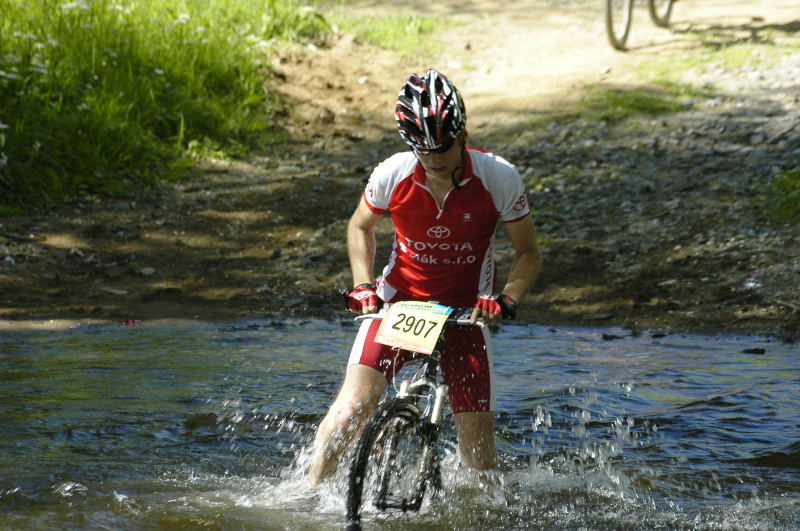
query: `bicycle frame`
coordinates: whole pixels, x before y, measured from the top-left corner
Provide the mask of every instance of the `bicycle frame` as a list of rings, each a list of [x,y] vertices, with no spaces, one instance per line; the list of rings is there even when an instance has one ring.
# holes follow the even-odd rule
[[[350,475],[348,494],[348,518],[355,524],[359,523],[367,462],[375,458],[373,493],[370,497],[372,503],[378,510],[395,509],[406,511],[419,511],[428,485],[435,491],[441,488],[440,457],[438,446],[438,434],[448,396],[448,386],[441,377],[439,369],[446,343],[445,332],[447,327],[455,325],[472,325],[483,326],[482,322],[472,323],[470,319],[472,308],[456,308],[451,311],[428,354],[407,350],[412,353],[405,365],[419,364],[412,378],[401,382],[394,396],[389,393],[378,407],[360,437]],[[397,461],[398,455],[402,455],[404,442],[413,441],[420,458],[414,460],[415,475],[403,471],[402,457]],[[407,475],[410,481],[398,490],[390,483]],[[355,321],[367,319],[381,319],[385,317],[383,313],[358,316]]]
[[[448,388],[447,384],[437,380],[438,369],[445,343],[445,334],[443,330],[431,355],[412,352],[411,358],[407,364],[417,362],[422,363],[412,379],[402,381],[397,393],[397,398],[411,398],[415,406],[419,404],[420,399],[433,396],[433,403],[428,405],[423,413],[433,425],[439,425],[447,398]],[[453,311],[454,316],[447,320],[448,326],[457,325],[470,325],[484,327],[483,323],[479,321],[474,323],[470,320],[471,308],[458,308]],[[356,317],[356,321],[367,319],[381,319],[383,314],[371,314]]]

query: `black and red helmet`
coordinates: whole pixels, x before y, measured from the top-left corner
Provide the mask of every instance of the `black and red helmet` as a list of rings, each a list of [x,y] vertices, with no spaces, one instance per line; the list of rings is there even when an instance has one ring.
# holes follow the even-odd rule
[[[466,115],[464,103],[456,87],[440,72],[430,69],[422,79],[415,74],[411,75],[404,84],[399,94],[395,112],[395,117],[401,137],[413,150],[441,152],[449,148],[466,126]]]

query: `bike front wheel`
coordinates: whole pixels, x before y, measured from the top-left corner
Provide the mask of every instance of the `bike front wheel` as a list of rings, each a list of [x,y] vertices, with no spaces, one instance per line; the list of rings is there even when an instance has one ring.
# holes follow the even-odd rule
[[[608,40],[612,47],[618,50],[625,50],[625,46],[629,35],[632,21],[633,6],[634,0],[604,0],[605,14],[605,24]]]
[[[423,417],[418,407],[405,399],[392,399],[380,405],[365,427],[359,439],[349,473],[347,500],[347,518],[352,525],[360,522],[362,507],[370,503],[379,510],[398,509],[405,511],[418,511],[428,485],[439,488],[439,458],[436,446],[437,433],[436,426]]]
[[[673,6],[675,0],[648,0],[648,7],[650,16],[653,23],[660,27],[668,27]]]

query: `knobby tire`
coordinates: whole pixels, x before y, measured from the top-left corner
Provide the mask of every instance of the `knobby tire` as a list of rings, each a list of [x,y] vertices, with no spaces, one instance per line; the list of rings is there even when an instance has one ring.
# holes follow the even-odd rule
[[[624,51],[630,31],[632,21],[634,0],[604,0],[605,18],[605,25],[608,40],[612,47],[620,51]],[[653,0],[649,0],[652,4]]]
[[[655,25],[665,28],[668,27],[673,6],[675,0],[648,0],[648,8],[651,19]]]
[[[394,499],[403,499],[402,506],[392,506],[404,510],[418,510],[426,488],[431,484],[438,489],[440,485],[438,455],[436,447],[436,427],[425,418],[417,407],[407,400],[395,398],[380,404],[363,430],[356,447],[355,454],[349,471],[347,501],[347,518],[351,525],[360,525],[362,507],[381,496],[394,495]],[[420,447],[414,464],[394,462],[404,456],[397,455],[403,442]],[[406,492],[394,492],[392,480],[403,480],[414,485],[411,490],[417,494],[406,507],[405,498]]]

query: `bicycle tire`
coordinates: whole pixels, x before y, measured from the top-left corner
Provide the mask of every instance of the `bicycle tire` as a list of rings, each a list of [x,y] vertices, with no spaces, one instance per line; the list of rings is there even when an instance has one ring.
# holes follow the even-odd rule
[[[411,511],[418,511],[428,485],[439,488],[439,456],[436,446],[437,428],[424,417],[418,407],[407,400],[394,398],[379,405],[365,427],[358,441],[348,477],[347,518],[351,526],[360,524],[361,512],[367,498],[371,499],[379,510],[390,508]],[[391,504],[384,503],[391,498]]]
[[[626,50],[626,43],[629,35],[632,22],[633,6],[634,0],[604,0],[606,34],[609,42],[613,48],[622,51]]]
[[[669,26],[670,19],[674,2],[674,0],[648,0],[648,8],[651,19],[655,25],[665,28]]]

